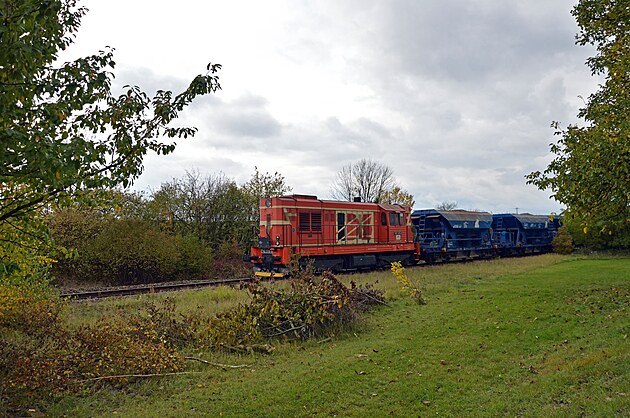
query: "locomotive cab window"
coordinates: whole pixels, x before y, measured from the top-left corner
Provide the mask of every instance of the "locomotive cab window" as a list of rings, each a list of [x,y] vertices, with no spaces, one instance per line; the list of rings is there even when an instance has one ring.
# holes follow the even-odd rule
[[[345,238],[345,214],[343,213],[338,213],[337,216],[337,240],[341,240]]]
[[[398,213],[391,212],[390,215],[390,225],[392,226],[396,226],[400,225]]]
[[[387,224],[387,214],[383,212],[382,214],[381,212],[381,225],[386,226]]]

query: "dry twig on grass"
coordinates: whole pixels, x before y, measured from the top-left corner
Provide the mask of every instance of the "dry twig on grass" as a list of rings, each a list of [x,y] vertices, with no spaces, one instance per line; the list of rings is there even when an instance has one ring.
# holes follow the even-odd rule
[[[195,357],[183,357],[187,360],[192,360],[204,363],[212,366],[224,368],[224,369],[229,368],[241,368],[247,367],[251,366],[247,364],[237,365],[230,365],[212,362]]]
[[[167,373],[147,374],[129,374],[117,375],[103,376],[86,379],[78,381],[81,383],[86,382],[115,379],[130,378],[140,378],[159,377],[177,375],[194,374],[201,373],[199,372],[189,371],[191,372],[171,372]]]

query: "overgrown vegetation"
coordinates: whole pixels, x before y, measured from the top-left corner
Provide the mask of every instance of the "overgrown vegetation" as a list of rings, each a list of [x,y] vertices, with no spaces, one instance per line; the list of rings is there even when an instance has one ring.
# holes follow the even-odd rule
[[[212,271],[214,256],[212,249],[205,242],[193,235],[183,235],[173,234],[156,227],[141,219],[104,213],[94,208],[70,208],[54,212],[48,216],[51,235],[59,249],[72,252],[72,257],[62,258],[54,265],[53,273],[60,280],[65,280],[77,283],[85,282],[94,283],[125,284],[156,282],[181,278],[203,278],[210,277]]]
[[[287,345],[277,341],[273,355],[194,351],[196,357],[218,364],[190,363],[187,369],[196,373],[156,379],[143,379],[119,390],[107,389],[62,397],[58,403],[32,407],[53,416],[178,416],[182,415],[289,416],[625,416],[629,414],[627,384],[630,374],[626,335],[630,332],[627,325],[629,259],[548,255],[406,269],[410,280],[426,285],[425,296],[431,303],[421,307],[400,293],[400,287],[389,271],[339,277],[347,285],[352,279],[364,283],[379,280],[378,288],[386,292],[388,306],[364,315],[362,325],[348,332]],[[199,299],[215,300],[214,291],[177,293],[178,307],[183,314],[192,310]],[[105,313],[124,302],[111,300],[73,306],[74,313],[87,312],[91,317],[99,305]],[[165,297],[159,294],[124,300],[126,308],[135,311],[139,299],[157,299]]]
[[[292,281],[290,290],[271,289],[259,282],[251,283],[246,287],[251,296],[251,301],[211,317],[202,305],[194,312],[185,315],[177,313],[173,301],[168,299],[163,304],[147,303],[142,310],[124,310],[113,316],[103,317],[94,323],[71,327],[63,318],[65,304],[51,297],[27,302],[15,295],[16,303],[0,312],[0,399],[4,405],[4,411],[49,401],[67,393],[96,388],[109,383],[121,388],[132,379],[183,372],[185,365],[184,350],[202,349],[249,352],[260,351],[270,353],[276,340],[306,339],[354,326],[358,314],[374,304],[384,303],[381,292],[365,287],[346,287],[330,273],[317,278],[307,271]]]
[[[193,335],[187,318],[178,318],[172,314],[172,306],[166,301],[162,306],[146,305],[146,314],[126,311],[113,318],[103,318],[96,323],[75,328],[68,327],[63,318],[65,304],[53,298],[25,304],[2,322],[0,329],[0,398],[6,414],[11,408],[48,401],[68,392],[75,392],[110,379],[117,385],[125,384],[132,375],[145,375],[178,372],[184,368],[184,357],[177,349],[184,342],[190,341]]]
[[[291,280],[291,290],[274,290],[255,282],[247,285],[247,289],[252,296],[251,302],[220,314],[210,321],[203,337],[210,347],[235,351],[268,350],[263,344],[273,339],[305,339],[323,334],[332,327],[336,329],[342,329],[354,323],[358,313],[367,310],[371,305],[385,303],[381,293],[369,287],[357,287],[353,282],[349,288],[343,285],[335,276],[327,272],[317,279],[309,272],[301,272],[296,279]]]
[[[562,254],[571,254],[573,251],[573,240],[571,234],[566,226],[563,226],[558,229],[557,235],[553,238],[552,243],[553,249],[555,253]]]

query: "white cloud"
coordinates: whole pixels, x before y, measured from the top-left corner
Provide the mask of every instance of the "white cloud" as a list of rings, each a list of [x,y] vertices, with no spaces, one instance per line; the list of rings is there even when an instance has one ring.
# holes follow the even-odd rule
[[[429,207],[446,200],[460,202],[460,206],[495,211],[525,210],[546,212],[560,208],[547,194],[525,184],[524,174],[543,169],[550,160],[548,144],[554,139],[549,125],[553,119],[572,124],[582,102],[577,96],[586,96],[598,86],[583,63],[593,51],[573,45],[577,27],[569,13],[574,1],[519,0],[508,3],[500,0],[453,1],[369,0],[301,2],[289,1],[174,2],[112,0],[107,2],[91,2],[75,45],[64,57],[81,56],[109,45],[116,47],[116,85],[137,84],[150,93],[159,88],[180,90],[211,61],[224,64],[220,76],[223,90],[212,96],[199,99],[183,113],[178,123],[199,127],[196,138],[179,141],[177,151],[166,157],[148,156],[144,173],[134,187],[139,188],[156,187],[194,167],[205,173],[222,172],[242,183],[248,179],[256,165],[262,171],[281,172],[296,193],[315,194],[326,197],[336,173],[342,166],[362,158],[373,158],[393,167],[401,185],[414,194],[418,207]]]

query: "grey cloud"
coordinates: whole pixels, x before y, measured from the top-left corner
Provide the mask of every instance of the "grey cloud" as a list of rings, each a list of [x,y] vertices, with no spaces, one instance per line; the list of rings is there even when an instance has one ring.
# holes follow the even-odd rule
[[[239,137],[258,138],[267,138],[274,137],[280,134],[282,128],[280,124],[270,113],[266,108],[267,104],[267,100],[263,97],[249,94],[249,95],[242,96],[229,103],[224,103],[211,117],[213,124],[219,131],[231,136]]]
[[[213,155],[212,153],[195,153],[196,157],[191,157],[191,147],[194,151],[194,144],[186,143],[179,146],[174,153],[165,157],[161,156],[150,155],[145,158],[145,171],[134,184],[134,190],[154,190],[158,188],[160,184],[170,181],[177,178],[181,178],[185,175],[186,171],[191,171],[197,169],[200,173],[207,174],[215,174],[221,172],[226,173],[230,178],[234,178],[238,181],[243,182],[250,169],[234,159],[226,157]]]
[[[382,37],[376,43],[381,51],[392,56],[387,62],[397,63],[403,71],[412,74],[421,74],[432,79],[462,82],[479,82],[492,83],[494,76],[507,70],[520,72],[543,66],[551,58],[566,51],[567,44],[571,44],[575,27],[562,5],[554,5],[549,2],[534,2],[528,7],[522,7],[524,3],[488,1],[484,2],[461,2],[452,0],[425,2],[403,1],[388,2],[380,8],[382,19],[374,16],[381,25],[379,33]],[[540,10],[534,17],[528,12],[535,8]]]
[[[241,136],[255,138],[269,138],[278,135],[281,130],[281,125],[268,113],[264,111],[252,111],[238,112],[228,111],[215,117],[216,127],[224,133],[239,137]]]
[[[417,207],[431,207],[444,200],[456,200],[462,207],[501,211],[528,206],[542,212],[558,206],[544,193],[525,183],[524,175],[533,170],[543,169],[553,132],[549,127],[551,120],[572,121],[575,116],[575,95],[588,95],[589,91],[577,90],[589,76],[582,63],[593,51],[573,45],[576,26],[570,14],[571,1],[524,0],[430,1],[397,0],[387,1],[356,0],[352,1],[292,3],[284,40],[271,47],[298,71],[303,64],[318,70],[322,80],[361,87],[384,112],[356,116],[351,120],[335,113],[302,116],[302,121],[283,119],[269,111],[272,107],[263,93],[251,92],[229,102],[213,95],[196,101],[182,116],[182,121],[200,128],[191,152],[195,164],[219,169],[224,163],[227,174],[250,172],[253,160],[264,170],[281,171],[297,193],[314,193],[325,197],[336,172],[344,165],[363,157],[375,158],[392,167],[402,186],[415,195]],[[148,69],[136,74],[137,84],[181,89],[178,79],[163,79]],[[275,90],[285,88],[284,80],[268,80]],[[117,79],[130,80],[122,71]],[[200,158],[203,153],[216,156]]]
[[[199,129],[198,137],[203,138],[202,142],[208,146],[223,147],[233,147],[255,146],[259,139],[267,139],[280,135],[283,129],[281,124],[271,114],[266,108],[267,100],[261,96],[247,95],[228,102],[221,99],[215,95],[208,95],[196,99],[186,111],[182,118],[183,122],[191,124]]]

